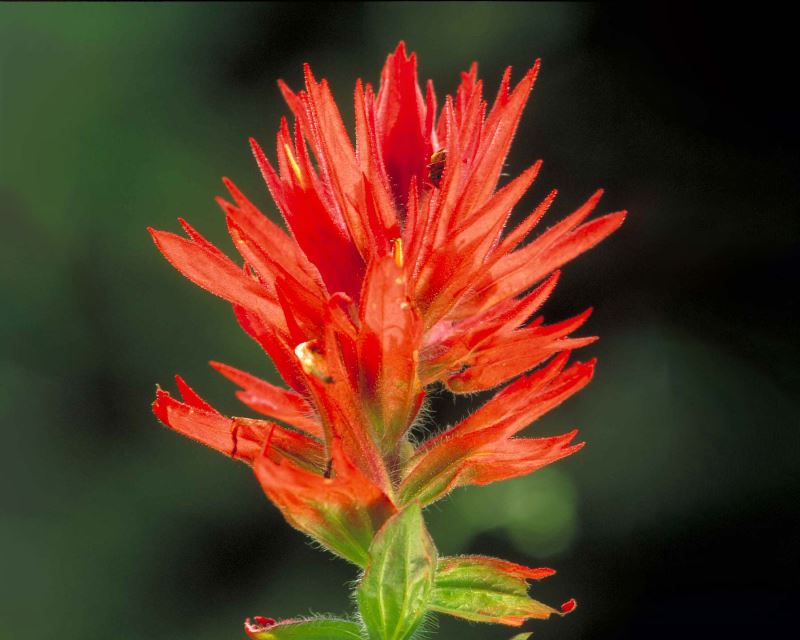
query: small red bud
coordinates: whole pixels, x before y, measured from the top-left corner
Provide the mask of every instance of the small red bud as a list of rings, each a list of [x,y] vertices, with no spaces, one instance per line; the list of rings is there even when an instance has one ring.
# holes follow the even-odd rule
[[[254,640],[258,640],[258,634],[267,631],[278,622],[274,619],[262,616],[255,616],[252,618],[246,618],[244,625],[244,629],[248,636]]]

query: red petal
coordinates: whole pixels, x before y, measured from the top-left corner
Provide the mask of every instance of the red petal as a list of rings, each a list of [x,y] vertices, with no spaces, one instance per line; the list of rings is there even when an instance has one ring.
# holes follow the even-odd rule
[[[215,246],[207,240],[183,218],[178,218],[179,223],[191,240],[203,248],[223,259],[227,259],[227,257]]]
[[[283,182],[278,178],[259,145],[251,138],[251,146],[268,188],[293,234],[302,251],[304,260],[313,262],[330,291],[345,291],[353,295],[357,294],[360,276],[363,272],[363,262],[339,216],[323,200],[315,185]],[[289,151],[292,143],[287,134],[285,138],[279,135],[278,149],[279,157]],[[312,172],[304,155],[298,154],[300,162],[307,176]],[[277,263],[279,255],[274,253]],[[291,169],[288,174],[293,175]]]
[[[426,324],[431,326],[447,313],[456,303],[461,294],[474,283],[475,277],[491,248],[497,241],[508,215],[533,182],[542,164],[538,162],[495,194],[487,203],[467,219],[430,259],[421,271],[416,293],[425,306]]]
[[[305,101],[313,136],[311,141],[318,160],[322,177],[330,187],[333,201],[337,204],[355,245],[363,257],[367,256],[368,244],[366,227],[362,215],[355,205],[361,185],[361,176],[354,150],[326,80],[317,83],[308,65],[304,68],[307,92],[299,95]]]
[[[185,402],[189,405],[207,412],[218,414],[218,412],[192,389],[181,376],[176,374],[175,379],[179,392]]]
[[[372,234],[373,248],[373,256],[385,253],[388,246],[399,234],[398,218],[391,193],[390,180],[386,172],[379,146],[374,99],[370,85],[364,90],[359,79],[355,91],[355,105],[357,154],[363,178],[365,200],[374,202],[374,207],[377,215],[369,223]]]
[[[242,270],[227,258],[203,245],[168,232],[160,231],[148,228],[157,247],[172,265],[185,276],[201,287],[233,303],[252,309],[256,309],[264,313],[276,313],[279,309],[274,301],[270,300],[266,291],[260,284],[245,275]]]
[[[558,191],[554,188],[526,219],[514,228],[504,237],[498,250],[498,254],[503,255],[514,250],[519,244],[538,223],[548,210],[557,195]]]
[[[153,410],[157,417],[167,426],[187,436],[228,456],[236,457],[236,448],[234,439],[232,435],[233,425],[233,420],[218,413],[201,410],[173,398],[165,391],[158,389],[153,406]]]
[[[292,242],[284,230],[264,215],[235,185],[231,180],[223,177],[223,182],[236,203],[235,207],[221,198],[217,198],[217,202],[230,219],[275,261],[283,265],[294,277],[308,285],[307,281],[318,282],[320,278],[319,273],[296,243]],[[258,159],[258,153],[254,150]]]
[[[481,144],[471,178],[464,191],[460,205],[461,211],[469,211],[483,204],[495,189],[525,104],[538,72],[540,63],[537,61],[507,99],[499,97],[486,121]]]
[[[159,388],[156,393],[156,398],[152,406],[154,412],[161,422],[179,432],[205,445],[215,449],[229,456],[233,456],[234,442],[231,434],[232,428],[232,420],[218,413],[198,409],[189,404],[181,402],[175,399],[168,393]]]
[[[485,311],[464,319],[460,322],[444,319],[427,334],[428,341],[421,355],[421,371],[420,376],[424,384],[429,384],[461,368],[463,363],[469,362],[471,355],[478,351],[491,341],[496,342],[500,336],[510,336],[519,327],[543,304],[553,291],[560,273],[556,272],[536,289],[520,299],[510,299],[497,304]]]
[[[459,484],[463,485],[468,484],[484,485],[528,474],[578,451],[583,447],[583,443],[569,446],[570,441],[578,434],[576,430],[563,435],[550,438],[514,438],[500,444],[493,445],[484,449],[468,463],[468,471],[461,476]]]
[[[593,209],[602,192],[597,192],[587,203],[570,216],[553,227],[525,247],[499,258],[488,270],[476,287],[470,303],[473,307],[490,305],[514,296],[534,285],[543,277],[594,246],[616,230],[624,222],[625,213],[621,212],[607,215],[584,224],[577,226]],[[465,305],[465,312],[471,306]]]
[[[500,391],[475,412],[450,429],[424,443],[420,450],[427,450],[442,440],[481,430],[493,429],[498,439],[511,437],[585,387],[591,380],[594,374],[595,360],[585,363],[577,362],[564,371],[564,366],[569,356],[569,352],[564,352],[533,373],[519,378]]]
[[[424,505],[432,503],[445,495],[457,486],[473,484],[485,484],[530,473],[578,450],[582,445],[568,446],[578,431],[550,438],[524,439],[502,439],[502,428],[475,431],[464,435],[443,440],[409,465],[410,469],[397,492],[402,505],[417,499]]]
[[[321,425],[313,409],[301,395],[289,390],[277,387],[252,375],[225,364],[217,362],[210,363],[219,373],[244,389],[236,394],[244,403],[260,413],[287,423],[318,438],[324,437]]]
[[[234,310],[238,321],[243,330],[258,343],[271,359],[284,381],[296,391],[302,394],[306,392],[306,386],[292,349],[288,347],[278,332],[276,327],[270,324],[258,314],[250,312],[244,308],[235,306]]]
[[[568,354],[562,354],[534,374],[519,379],[499,393],[476,412],[457,425],[424,443],[407,465],[407,472],[399,491],[403,500],[420,499],[426,502],[436,500],[457,485],[474,483],[483,484],[507,472],[513,475],[528,473],[578,449],[565,447],[573,437],[574,433],[552,438],[529,440],[510,438],[540,416],[556,407],[587,384],[593,375],[594,361],[586,364],[577,363],[563,372]]]
[[[467,368],[447,378],[446,384],[453,392],[460,393],[490,389],[533,368],[556,352],[585,346],[595,341],[596,337],[576,338],[566,337],[585,322],[591,310],[563,322],[548,326],[532,325],[509,333],[499,334],[490,338],[462,362]]]
[[[416,351],[421,341],[422,325],[419,314],[408,296],[405,273],[391,255],[374,261],[368,271],[361,300],[358,350],[361,394],[366,404],[365,408],[372,417],[377,439],[385,451],[391,451],[410,426],[421,403],[423,390],[417,375]]]
[[[417,184],[421,184],[426,177],[428,164],[432,151],[429,140],[426,135],[426,105],[418,83],[416,53],[406,57],[405,44],[400,41],[394,53],[388,56],[382,72],[376,107],[376,122],[379,134],[383,161],[396,199],[404,208],[412,177],[416,178]]]
[[[324,461],[322,455],[323,449],[320,443],[298,432],[291,431],[267,421],[225,417],[205,403],[209,410],[199,408],[195,403],[199,398],[192,390],[187,402],[180,402],[159,388],[153,406],[154,413],[165,425],[228,456],[245,461],[250,465],[261,452],[268,436],[272,433],[272,451],[275,455],[286,456],[309,468],[321,468]],[[182,388],[189,388],[182,382]]]

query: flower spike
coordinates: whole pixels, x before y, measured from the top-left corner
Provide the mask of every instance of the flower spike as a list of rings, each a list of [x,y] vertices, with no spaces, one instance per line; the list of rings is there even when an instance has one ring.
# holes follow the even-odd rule
[[[591,217],[603,193],[600,189],[570,215],[540,233],[537,227],[555,200],[555,189],[515,228],[507,228],[512,213],[537,178],[542,164],[539,160],[501,186],[501,172],[540,67],[538,59],[516,84],[507,68],[493,102],[486,99],[476,63],[463,73],[456,94],[438,101],[432,81],[421,86],[417,58],[401,41],[385,61],[377,90],[360,79],[355,82],[353,139],[326,82],[304,66],[304,87],[294,90],[278,82],[293,120],[282,118],[271,153],[251,138],[252,154],[286,228],[267,218],[228,178],[222,180],[230,196],[217,199],[239,259],[230,258],[181,218],[184,235],[149,229],[158,250],[186,278],[231,304],[240,327],[269,355],[286,388],[217,361],[210,365],[237,386],[236,397],[260,418],[222,415],[178,375],[176,397],[158,387],[152,410],[164,425],[247,465],[287,522],[326,549],[364,570],[356,590],[359,622],[325,617],[282,621],[257,615],[245,621],[245,633],[254,640],[409,640],[431,611],[479,622],[519,626],[528,620],[562,616],[576,609],[572,599],[555,609],[528,596],[529,581],[551,576],[555,571],[482,556],[440,557],[424,523],[423,508],[460,486],[483,485],[530,473],[580,450],[576,429],[556,436],[524,437],[523,429],[585,387],[594,375],[595,360],[570,362],[572,350],[589,346],[595,337],[575,334],[588,320],[591,309],[565,320],[547,322],[541,314],[567,264],[621,227],[625,211]],[[424,417],[427,392],[433,385],[458,393],[498,390],[469,417],[426,438],[415,438],[413,427]]]

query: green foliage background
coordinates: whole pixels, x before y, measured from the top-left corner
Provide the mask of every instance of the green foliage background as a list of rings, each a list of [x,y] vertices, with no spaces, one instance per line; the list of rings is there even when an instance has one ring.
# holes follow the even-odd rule
[[[654,11],[573,4],[99,4],[0,4],[0,405],[4,458],[0,498],[0,638],[151,640],[237,638],[246,615],[281,617],[351,609],[344,583],[356,578],[350,567],[311,547],[284,523],[246,469],[158,427],[149,409],[154,387],[178,371],[223,410],[240,413],[229,385],[205,364],[214,358],[270,378],[275,370],[237,327],[228,306],[185,281],[157,255],[144,226],[175,229],[181,215],[227,249],[231,247],[213,197],[223,191],[219,176],[230,175],[269,215],[276,215],[245,142],[252,134],[270,148],[281,115],[287,114],[274,80],[301,85],[301,63],[311,62],[317,77],[328,77],[348,119],[352,86],[358,75],[376,83],[383,58],[401,38],[420,54],[423,78],[433,77],[441,97],[455,89],[459,71],[478,59],[491,96],[504,66],[513,63],[517,77],[539,56],[544,66],[508,164],[512,176],[540,156],[546,161],[530,203],[556,185],[562,192],[545,225],[572,210],[598,186],[608,187],[602,211],[629,208],[632,215],[619,234],[571,266],[545,314],[553,320],[595,305],[587,331],[603,337],[584,354],[600,357],[597,379],[581,395],[530,429],[532,433],[556,433],[578,425],[589,445],[579,455],[524,479],[458,493],[428,512],[429,527],[442,553],[486,553],[558,568],[559,574],[534,588],[538,598],[556,604],[574,595],[582,606],[568,619],[530,625],[538,639],[708,637],[702,629],[769,636],[798,585],[787,569],[797,563],[797,161],[788,107],[768,97],[782,73],[774,39],[748,59],[733,62],[740,36],[703,12],[679,20]],[[508,638],[510,630],[439,621],[442,638]],[[441,419],[452,420],[469,405],[441,395],[434,404]],[[755,69],[751,90],[741,91],[739,80]]]

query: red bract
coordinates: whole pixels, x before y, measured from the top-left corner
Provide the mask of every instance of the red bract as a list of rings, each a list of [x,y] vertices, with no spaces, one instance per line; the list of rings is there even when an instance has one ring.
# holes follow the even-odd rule
[[[448,96],[439,111],[432,83],[419,87],[415,54],[407,55],[402,42],[386,61],[378,91],[358,80],[355,91],[355,147],[349,136],[326,80],[317,81],[306,65],[304,90],[296,92],[279,84],[294,117],[293,126],[283,119],[277,135],[274,165],[254,139],[250,143],[267,186],[288,228],[288,233],[265,216],[226,178],[231,201],[219,199],[231,237],[244,262],[233,262],[181,219],[187,237],[150,229],[159,251],[187,278],[231,303],[241,326],[271,358],[289,388],[280,388],[222,363],[211,364],[238,386],[241,402],[270,420],[223,417],[178,378],[182,402],[159,389],[153,409],[161,421],[174,429],[253,466],[263,488],[291,524],[336,553],[364,567],[369,562],[369,543],[385,521],[411,503],[429,504],[459,485],[484,484],[530,472],[576,451],[575,432],[548,438],[515,437],[531,422],[589,383],[594,362],[568,365],[569,351],[590,344],[594,337],[572,337],[589,313],[549,325],[535,315],[556,287],[560,267],[620,227],[624,211],[588,220],[601,195],[598,191],[577,211],[524,244],[552,203],[554,191],[515,229],[505,228],[510,214],[536,178],[540,161],[499,187],[507,153],[539,68],[538,61],[511,90],[509,68],[489,109],[475,65],[463,75],[455,97]],[[486,390],[511,382],[472,416],[422,443],[408,437],[431,384],[440,383],[457,394]]]

